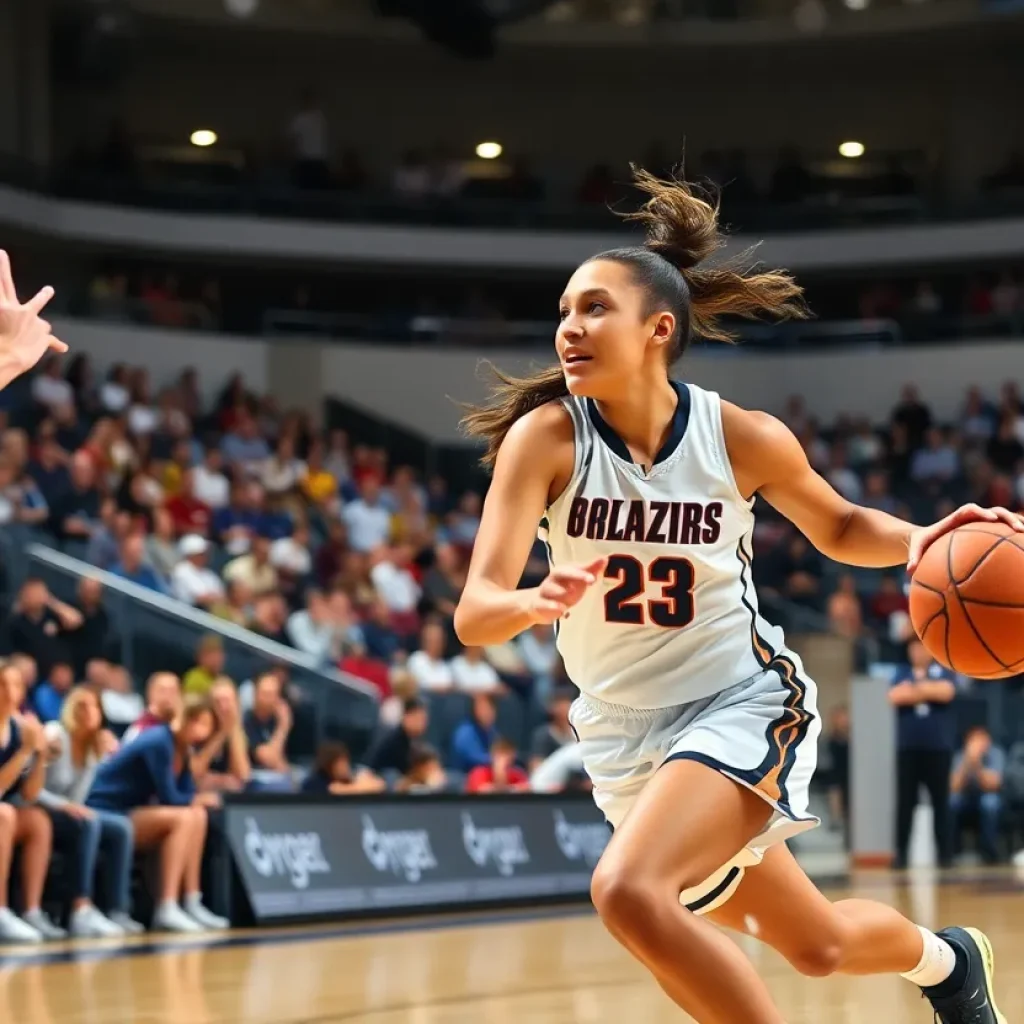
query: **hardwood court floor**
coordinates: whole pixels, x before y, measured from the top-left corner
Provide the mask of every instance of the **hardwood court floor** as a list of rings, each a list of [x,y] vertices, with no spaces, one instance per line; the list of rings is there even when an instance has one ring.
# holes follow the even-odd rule
[[[0,1022],[15,1024],[429,1024],[663,1024],[687,1021],[608,937],[592,914],[557,914],[553,916],[449,920],[402,929],[374,926],[341,935],[341,928],[235,935],[213,940],[168,940],[115,950],[98,944],[73,955],[58,949],[9,951],[0,962]],[[881,899],[900,907],[923,924],[968,923],[985,928],[996,946],[998,999],[1011,1024],[1024,1024],[1024,880],[1005,873],[938,885],[929,877],[898,883],[881,875],[865,875],[830,895],[856,894]],[[746,938],[742,941],[776,996],[790,1024],[896,1024],[932,1021],[927,1007],[910,984],[895,978],[809,980],[795,975],[777,955]]]

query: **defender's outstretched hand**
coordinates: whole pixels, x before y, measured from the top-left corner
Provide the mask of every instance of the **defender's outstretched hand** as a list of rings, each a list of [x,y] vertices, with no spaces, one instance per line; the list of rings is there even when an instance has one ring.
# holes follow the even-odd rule
[[[69,346],[53,336],[51,325],[39,315],[55,293],[51,287],[45,287],[25,304],[19,302],[12,276],[9,255],[0,250],[0,390],[37,364],[47,350],[64,354]]]

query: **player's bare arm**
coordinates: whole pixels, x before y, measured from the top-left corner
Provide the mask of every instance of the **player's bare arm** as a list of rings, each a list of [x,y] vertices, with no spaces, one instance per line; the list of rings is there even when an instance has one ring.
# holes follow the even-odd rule
[[[822,554],[842,564],[879,568],[905,564],[912,573],[929,544],[948,531],[975,520],[1003,521],[1024,532],[1021,517],[1003,508],[987,509],[967,504],[939,522],[921,528],[881,511],[859,506],[845,499],[811,466],[800,443],[790,429],[770,414],[743,409],[723,400],[722,415],[728,453],[739,488],[746,498],[757,493],[792,522]]]
[[[586,588],[594,582],[604,565],[566,566],[553,570],[539,587],[517,590],[546,507],[566,488],[572,475],[574,459],[574,438],[571,418],[560,404],[550,404],[531,411],[512,427],[503,443],[496,462],[468,572],[467,583],[455,614],[455,628],[462,643],[478,647],[504,642],[538,622],[553,623],[582,596]]]

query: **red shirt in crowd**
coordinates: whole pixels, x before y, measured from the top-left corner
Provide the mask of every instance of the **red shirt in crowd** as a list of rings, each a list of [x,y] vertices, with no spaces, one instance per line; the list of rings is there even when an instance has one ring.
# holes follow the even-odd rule
[[[507,770],[504,780],[500,782],[496,780],[494,770],[491,765],[477,767],[471,770],[467,777],[466,786],[467,793],[476,793],[486,791],[522,790],[528,787],[528,776],[522,769],[514,765]]]
[[[176,532],[180,535],[194,533],[204,536],[208,536],[212,515],[211,509],[204,503],[195,498],[180,495],[169,499],[166,503],[166,508],[173,521]]]

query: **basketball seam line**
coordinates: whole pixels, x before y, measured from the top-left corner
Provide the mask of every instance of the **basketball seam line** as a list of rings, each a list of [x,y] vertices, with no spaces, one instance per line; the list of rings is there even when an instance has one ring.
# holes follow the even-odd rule
[[[922,582],[914,578],[911,582],[911,586],[918,586],[927,591],[943,597],[945,597],[945,591]]]
[[[1000,536],[998,540],[993,544],[982,554],[978,560],[962,578],[958,579],[953,576],[952,561],[952,552],[953,544],[952,537],[948,548],[947,562],[950,582],[957,586],[967,581],[980,567],[984,562],[996,549],[1009,540],[1009,538]],[[971,531],[974,532],[988,532],[986,531]],[[992,536],[997,536],[994,534],[988,534]]]
[[[1020,603],[988,600],[961,596],[960,600],[965,604],[969,604],[987,607],[1004,608],[1024,610],[1024,606]]]
[[[930,627],[939,617],[947,617],[947,632],[948,630],[948,612],[944,602],[942,608],[931,616],[921,627],[920,632],[921,637],[924,637]]]
[[[969,626],[979,642],[993,660],[1005,670],[1010,671],[1012,663],[1008,664],[1001,659],[991,648],[975,625],[963,600],[960,596],[958,589],[954,586],[954,592],[962,608],[963,615]],[[948,640],[948,629],[947,631],[947,642]]]

